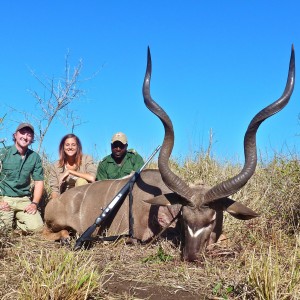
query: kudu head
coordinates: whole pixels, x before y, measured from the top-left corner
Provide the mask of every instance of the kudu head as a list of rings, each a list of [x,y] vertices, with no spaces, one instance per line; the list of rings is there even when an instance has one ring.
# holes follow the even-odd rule
[[[259,215],[244,205],[227,197],[234,194],[244,186],[254,173],[257,162],[256,135],[258,129],[261,123],[269,117],[280,111],[288,102],[293,92],[295,77],[295,60],[294,49],[292,45],[287,83],[284,91],[281,97],[276,101],[258,112],[251,121],[246,131],[244,139],[244,148],[245,162],[243,167],[239,174],[220,183],[210,188],[206,187],[192,188],[185,182],[171,171],[168,164],[174,143],[174,132],[172,122],[167,114],[152,98],[150,94],[150,83],[152,68],[150,49],[148,49],[147,67],[143,85],[143,95],[145,104],[149,110],[157,116],[163,124],[165,131],[164,139],[160,152],[158,160],[158,167],[163,180],[166,185],[173,193],[162,195],[146,201],[151,204],[161,205],[182,204],[182,219],[184,234],[183,250],[182,255],[184,260],[193,261],[198,260],[198,254],[205,249],[208,244],[216,241],[222,231],[223,213],[224,209],[236,218],[244,220],[250,219],[259,216]]]

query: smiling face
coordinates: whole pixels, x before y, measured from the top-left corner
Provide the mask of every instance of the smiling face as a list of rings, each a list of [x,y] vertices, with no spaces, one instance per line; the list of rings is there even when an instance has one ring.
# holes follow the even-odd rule
[[[16,148],[22,153],[25,150],[27,150],[28,146],[32,143],[34,138],[34,134],[32,130],[28,127],[24,127],[16,132],[14,135]]]
[[[64,143],[64,151],[65,153],[68,157],[72,157],[76,155],[78,147],[77,143],[75,138],[67,138]]]

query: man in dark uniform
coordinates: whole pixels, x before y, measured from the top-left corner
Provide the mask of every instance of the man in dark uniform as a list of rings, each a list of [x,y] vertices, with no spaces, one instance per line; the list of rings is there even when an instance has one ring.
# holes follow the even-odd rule
[[[111,149],[112,153],[102,159],[98,166],[97,171],[96,180],[117,179],[129,175],[133,171],[137,171],[142,167],[144,163],[143,159],[135,150],[131,149],[127,150],[128,144],[127,138],[125,134],[121,132],[117,132],[119,133],[114,134],[111,141]]]

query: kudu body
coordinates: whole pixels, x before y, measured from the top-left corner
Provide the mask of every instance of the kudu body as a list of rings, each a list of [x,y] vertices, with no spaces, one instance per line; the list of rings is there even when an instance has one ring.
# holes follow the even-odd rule
[[[69,238],[69,231],[76,232],[81,235],[95,220],[100,214],[102,209],[104,209],[117,194],[122,187],[128,182],[128,177],[125,178],[116,180],[106,180],[100,181],[70,189],[64,193],[57,199],[50,200],[45,209],[45,225],[44,234],[47,239],[54,240],[65,239]],[[181,207],[180,205],[167,207],[163,207],[151,206],[143,201],[165,193],[171,192],[162,181],[161,176],[158,170],[147,169],[142,172],[133,187],[132,194],[134,199],[132,208],[134,221],[134,238],[143,241],[147,241],[155,235],[159,233],[161,227],[166,226],[178,213]],[[106,230],[106,236],[128,234],[129,228],[129,202],[127,196],[122,205],[112,212],[112,217],[109,217],[100,228],[102,232]]]
[[[204,250],[208,244],[216,242],[222,231],[223,211],[226,211],[238,219],[246,220],[259,216],[255,212],[240,203],[228,198],[242,188],[254,173],[257,161],[256,138],[256,133],[261,123],[267,118],[281,110],[288,102],[293,91],[295,76],[295,66],[294,49],[292,49],[287,83],[283,95],[276,101],[259,112],[251,121],[246,132],[244,140],[245,163],[243,168],[239,174],[212,187],[203,186],[191,187],[170,170],[168,163],[174,144],[174,132],[172,123],[166,112],[150,97],[150,84],[152,64],[149,48],[147,67],[143,87],[144,102],[148,109],[160,119],[165,129],[164,139],[158,160],[158,170],[144,170],[133,188],[134,205],[133,209],[134,219],[134,237],[143,241],[148,240],[159,232],[160,226],[164,226],[181,210],[181,221],[183,228],[183,246],[182,257],[186,260],[193,261],[198,259],[198,253]],[[64,193],[57,199],[51,200],[46,207],[45,216],[45,221],[47,236],[53,239],[57,239],[68,235],[67,231],[71,229],[81,234],[94,220],[99,215],[100,209],[105,207],[128,179],[96,182],[85,186],[74,188]],[[128,214],[127,199],[109,223],[106,224],[112,234],[122,234],[128,232]]]

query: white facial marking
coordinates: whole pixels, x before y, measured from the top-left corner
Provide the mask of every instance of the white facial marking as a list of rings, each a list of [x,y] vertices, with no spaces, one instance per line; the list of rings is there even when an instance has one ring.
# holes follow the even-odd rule
[[[192,229],[188,226],[188,231],[191,237],[195,238],[199,236],[205,229],[206,228],[202,228],[198,230],[194,233]]]

